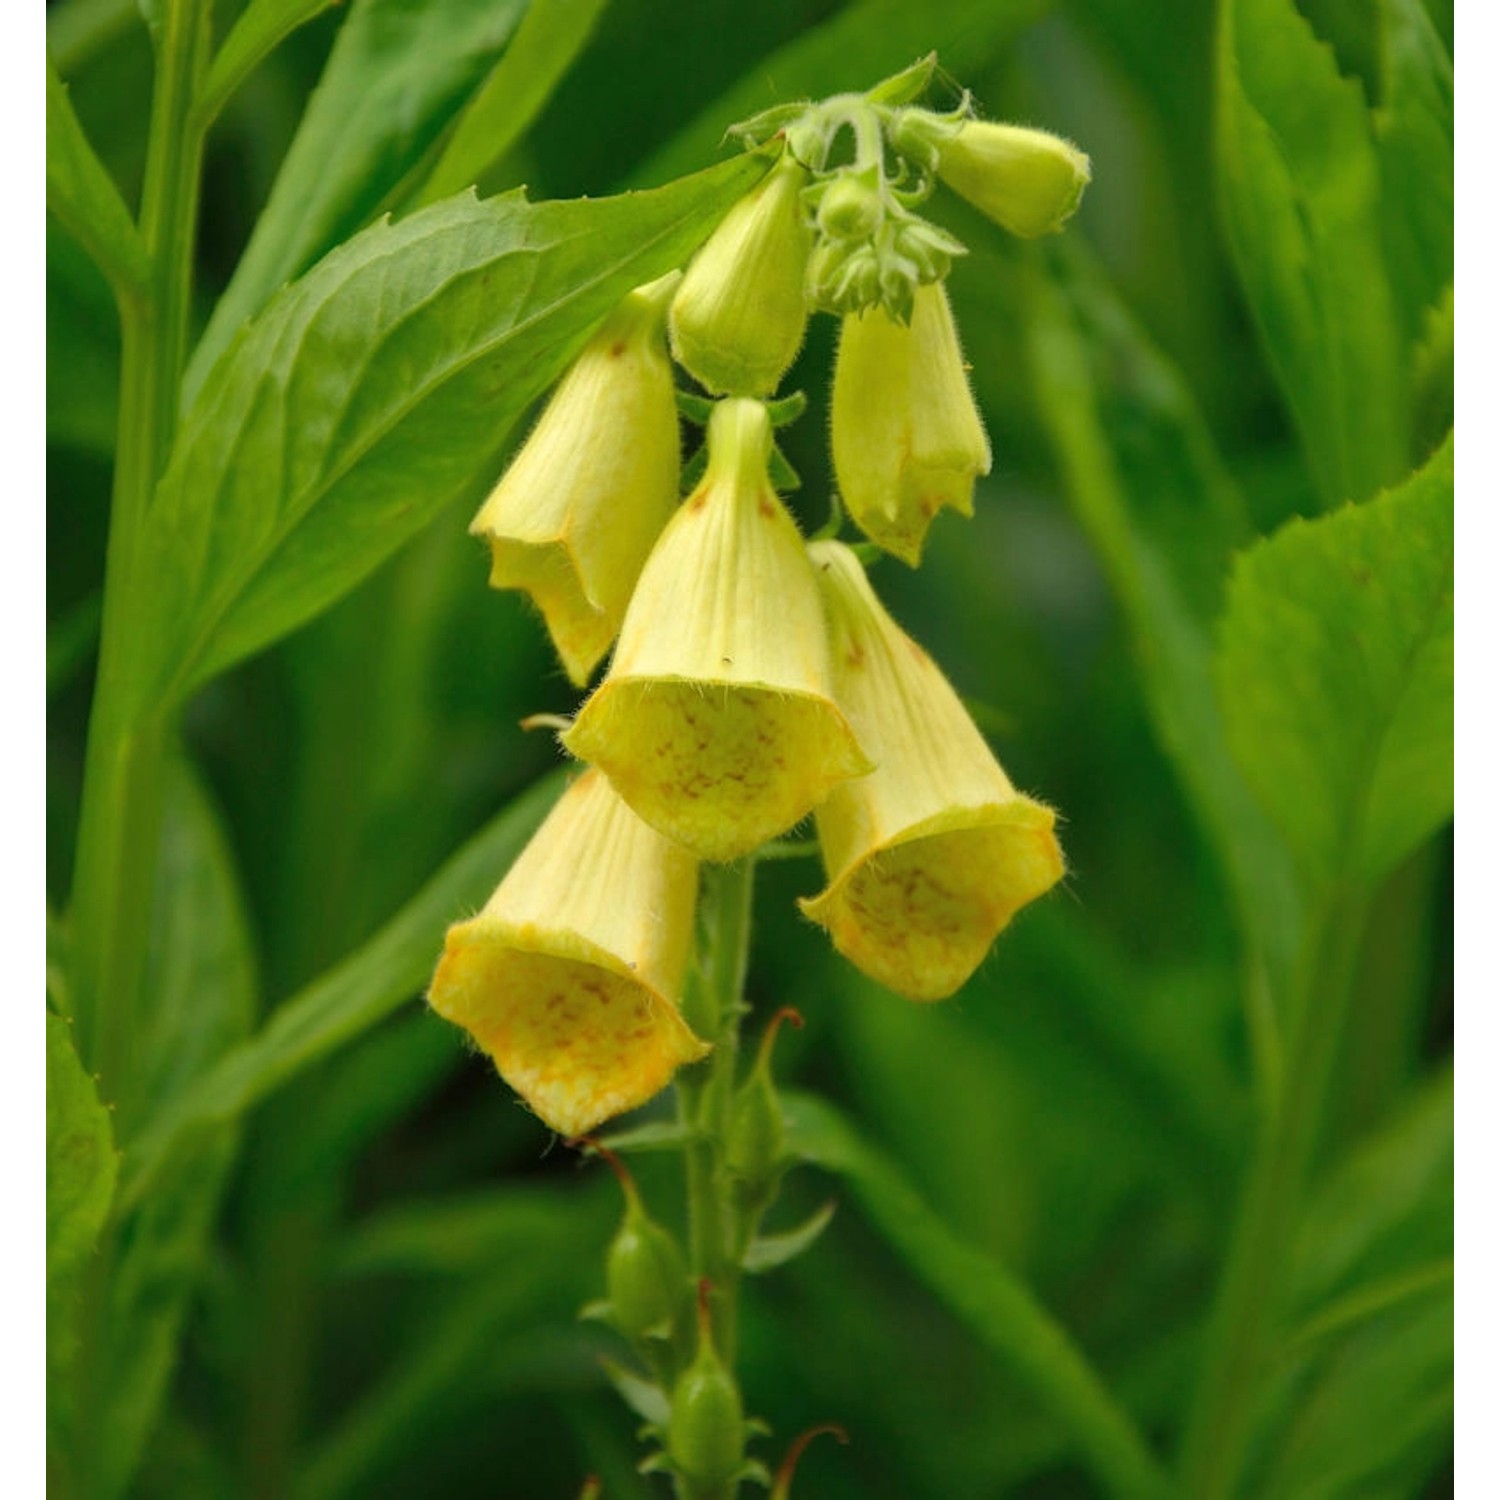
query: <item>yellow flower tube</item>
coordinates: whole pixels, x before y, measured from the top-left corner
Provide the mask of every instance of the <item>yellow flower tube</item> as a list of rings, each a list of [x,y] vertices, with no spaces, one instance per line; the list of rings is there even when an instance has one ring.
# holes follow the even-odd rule
[[[435,1011],[468,1031],[509,1083],[548,1126],[570,1139],[650,1099],[666,1085],[678,1066],[701,1059],[710,1048],[693,1034],[677,1009],[693,939],[698,867],[692,857],[647,826],[618,799],[603,774],[588,770],[568,788],[479,915],[450,927],[427,1000]]]
[[[537,605],[571,681],[581,688],[614,640],[642,565],[677,502],[681,447],[673,376],[662,329],[665,306],[681,275],[676,272],[631,293],[602,326],[564,378],[520,451],[476,516],[469,530],[489,541],[492,557],[491,586],[525,590]]]
[[[744,855],[802,819],[838,782],[867,772],[870,764],[830,692],[826,630],[817,588],[800,534],[767,477],[772,432],[766,409],[758,401],[731,398],[716,405],[708,427],[709,460],[703,481],[673,517],[648,560],[628,610],[608,674],[561,739],[569,752],[602,768],[626,802],[647,822],[703,859],[723,862]]]
[[[969,387],[951,311],[941,282],[917,287],[910,325],[902,325],[877,306],[844,318],[835,368],[831,422],[834,468],[843,503],[861,530],[880,547],[916,567],[931,521],[944,506],[971,516],[975,476],[989,473],[991,458],[989,443]]]
[[[968,979],[1015,912],[1050,888],[1065,873],[1051,809],[1015,790],[939,668],[894,622],[878,601],[857,558],[845,545],[827,540],[808,547],[828,608],[836,695],[878,768],[869,776],[837,787],[816,814],[828,885],[817,897],[800,903],[805,914],[826,928],[837,949],[866,974],[910,999],[927,1001],[948,997]]]
[[[1015,125],[969,120],[950,137],[937,141],[938,173],[942,181],[1002,227],[1022,238],[1033,238],[1059,231],[1076,209],[1091,178],[1090,158],[1066,140],[1049,132]]]

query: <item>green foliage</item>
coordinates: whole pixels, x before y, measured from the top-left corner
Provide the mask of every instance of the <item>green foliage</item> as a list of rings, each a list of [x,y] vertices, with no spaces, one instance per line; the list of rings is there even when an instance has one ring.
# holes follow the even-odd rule
[[[1368,503],[1310,522],[1294,522],[1238,559],[1231,585],[1217,676],[1232,748],[1262,801],[1315,879],[1375,882],[1452,814],[1453,501],[1452,438],[1408,482]]]
[[[610,1498],[661,1495],[619,1396],[663,1436],[694,1339],[628,1341],[596,1318],[619,1193],[555,1142],[421,999],[448,924],[478,910],[561,790],[555,745],[516,721],[577,709],[534,615],[484,584],[488,557],[464,529],[535,405],[625,290],[683,263],[765,167],[722,141],[732,122],[938,60],[923,103],[1056,129],[1092,155],[1094,182],[1064,236],[1020,246],[941,188],[921,208],[968,246],[948,285],[995,463],[968,519],[938,517],[921,573],[880,566],[873,585],[964,694],[1016,784],[1058,809],[1066,885],[1016,919],[963,992],[940,1007],[913,1007],[857,974],[795,910],[820,884],[815,860],[778,857],[741,871],[707,885],[697,1002],[720,1030],[746,973],[747,1037],[788,1004],[807,1022],[774,1056],[791,1164],[763,1221],[714,1152],[750,1069],[727,1042],[684,1078],[682,1106],[622,1118],[600,1141],[629,1157],[650,1215],[711,1270],[714,1341],[771,1468],[799,1430],[837,1419],[853,1442],[811,1451],[792,1493],[1413,1500],[1440,1484],[1452,1440],[1453,1098],[1450,1032],[1453,332],[1451,11],[1416,0],[964,0],[927,12],[902,0],[701,0],[254,0],[210,11],[196,0],[59,0],[48,9],[48,1442],[52,1484],[74,1500],[576,1493],[593,1472]],[[805,533],[837,511],[825,439],[834,325],[814,318],[776,438]],[[101,946],[75,865],[114,896],[135,994],[94,982]],[[85,786],[120,841],[74,844]],[[762,1116],[745,1160],[776,1154],[778,1119]],[[91,1008],[120,1023],[96,1052]],[[771,853],[816,852],[799,831]]]

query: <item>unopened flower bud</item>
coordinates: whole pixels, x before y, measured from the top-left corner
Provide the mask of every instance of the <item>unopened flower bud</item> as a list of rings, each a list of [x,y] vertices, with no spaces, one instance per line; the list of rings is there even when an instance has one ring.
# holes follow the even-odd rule
[[[844,171],[832,178],[824,189],[818,205],[818,227],[825,236],[840,240],[866,240],[878,227],[883,216],[883,205],[877,182],[877,170],[873,167],[861,172]]]
[[[691,1299],[688,1272],[681,1250],[671,1233],[649,1217],[632,1176],[614,1153],[595,1145],[615,1173],[625,1197],[625,1215],[606,1256],[606,1285],[612,1323],[621,1333],[637,1343],[648,1339],[669,1340],[681,1328],[690,1327]]]
[[[738,1475],[744,1461],[745,1426],[742,1402],[736,1382],[719,1357],[714,1344],[708,1304],[709,1282],[699,1283],[698,1308],[698,1347],[693,1361],[676,1381],[672,1392],[667,1451],[675,1469],[687,1483],[690,1493],[716,1493]]]
[[[835,368],[831,421],[834,468],[843,502],[856,523],[872,541],[915,567],[934,516],[945,506],[971,516],[974,479],[990,471],[990,447],[969,387],[951,311],[941,283],[916,287],[909,326],[876,307],[844,319]]]
[[[478,916],[450,927],[428,998],[434,1011],[468,1030],[507,1081],[548,1125],[570,1139],[644,1102],[665,1086],[678,1066],[702,1058],[710,1048],[691,1033],[678,1008],[693,937],[698,868],[691,856],[641,821],[616,795],[605,777],[591,770],[570,785]]]
[[[646,555],[677,504],[680,445],[673,376],[662,330],[664,305],[678,279],[676,274],[631,293],[602,326],[561,382],[529,437],[469,528],[491,544],[491,586],[525,590],[541,611],[560,658],[574,684],[582,687],[614,639]]]
[[[1016,791],[936,664],[895,623],[877,600],[857,556],[840,542],[822,541],[808,548],[828,605],[837,696],[878,765],[870,776],[836,789],[818,811],[817,825],[829,886],[814,899],[799,902],[805,914],[826,928],[839,951],[870,977],[915,1001],[948,997],[968,979],[1014,914],[1057,882],[1064,872],[1051,809]]]
[[[801,196],[809,174],[787,153],[759,185],[735,205],[689,266],[672,303],[669,328],[673,355],[705,388],[716,394],[760,396],[772,394],[802,345],[808,313],[803,283],[812,239]]]
[[[817,589],[797,527],[772,488],[766,469],[772,442],[769,414],[760,402],[730,398],[714,408],[708,427],[708,462],[703,481],[670,522],[644,568],[607,675],[561,739],[569,752],[602,768],[626,802],[653,827],[705,860],[724,861],[740,857],[794,825],[839,782],[870,767],[828,689],[826,631]]]
[[[769,1203],[787,1166],[785,1119],[770,1067],[773,1047],[781,1022],[786,1021],[800,1029],[803,1023],[800,1014],[786,1006],[775,1014],[767,1027],[754,1067],[733,1098],[725,1146],[725,1166],[735,1182],[744,1210],[757,1214]]]
[[[1058,231],[1077,208],[1091,177],[1089,158],[1065,139],[1045,131],[1011,125],[969,120],[951,138],[937,141],[939,178],[1000,226],[1021,237],[1032,238]]]

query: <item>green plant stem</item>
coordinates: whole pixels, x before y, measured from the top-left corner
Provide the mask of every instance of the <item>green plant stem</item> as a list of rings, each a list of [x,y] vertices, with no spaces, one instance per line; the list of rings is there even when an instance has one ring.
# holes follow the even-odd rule
[[[149,592],[148,565],[141,543],[143,522],[175,428],[188,325],[203,136],[190,122],[195,87],[206,61],[212,8],[201,0],[171,0],[162,18],[140,222],[150,273],[145,298],[123,300],[121,390],[97,682],[89,726],[73,902],[77,946],[75,984],[80,1044],[111,1098],[122,1092],[146,947],[161,808],[164,753],[174,731],[174,713],[168,704],[138,701],[131,682],[132,633],[142,597]]]
[[[1182,1450],[1183,1492],[1197,1500],[1223,1500],[1232,1493],[1248,1437],[1257,1389],[1274,1343],[1273,1323],[1291,1238],[1301,1212],[1341,1038],[1367,908],[1362,893],[1338,885],[1309,922],[1291,999],[1284,1077],[1277,1108],[1264,1124],[1260,1146],[1245,1186],[1209,1328],[1204,1374],[1188,1424]]]

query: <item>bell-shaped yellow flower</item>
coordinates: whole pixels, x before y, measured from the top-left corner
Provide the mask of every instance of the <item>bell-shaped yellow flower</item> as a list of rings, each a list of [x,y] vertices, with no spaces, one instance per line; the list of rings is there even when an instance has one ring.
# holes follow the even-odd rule
[[[939,668],[885,613],[853,552],[838,542],[818,542],[808,548],[828,606],[836,695],[878,768],[871,775],[835,788],[816,815],[828,885],[816,898],[800,902],[804,913],[827,929],[837,949],[871,978],[914,1000],[938,1000],[951,994],[967,980],[1016,911],[1049,889],[1065,872],[1050,809],[1015,790]]]
[[[802,819],[836,784],[870,767],[829,689],[827,636],[818,591],[800,534],[769,482],[767,466],[772,440],[767,410],[757,401],[732,398],[716,405],[708,427],[709,462],[703,481],[673,517],[647,562],[625,619],[608,674],[561,739],[568,751],[602,768],[626,802],[647,822],[703,859],[725,862],[747,853]]]
[[[1033,238],[1059,230],[1077,207],[1091,178],[1090,158],[1065,139],[1045,131],[1012,125],[968,120],[950,138],[937,142],[939,178],[999,225],[1020,237]]]
[[[877,306],[844,318],[836,362],[832,402],[832,448],[836,479],[845,506],[862,531],[879,546],[914,566],[919,562],[928,527],[940,509],[950,507],[971,516],[974,478],[989,473],[991,458],[988,440],[971,394],[949,304],[941,282],[917,287],[910,325],[902,325]]]
[[[732,209],[692,261],[673,300],[670,317],[672,354],[705,388],[717,395],[764,396],[772,393],[800,350],[808,318],[804,283],[813,235],[800,197],[809,173],[787,153],[767,176]]]
[[[525,589],[540,609],[558,653],[574,685],[583,686],[614,639],[644,561],[677,502],[680,443],[673,374],[662,331],[663,313],[680,274],[674,274],[631,293],[607,320],[565,376],[523,447],[478,513],[470,529],[491,543],[493,587]]]
[[[652,830],[622,803],[602,774],[588,770],[568,788],[479,915],[450,927],[428,998],[434,1011],[468,1030],[505,1078],[548,1126],[570,1139],[649,1099],[665,1086],[678,1066],[700,1059],[710,1049],[691,1032],[677,1009],[693,937],[698,867],[690,855]]]

